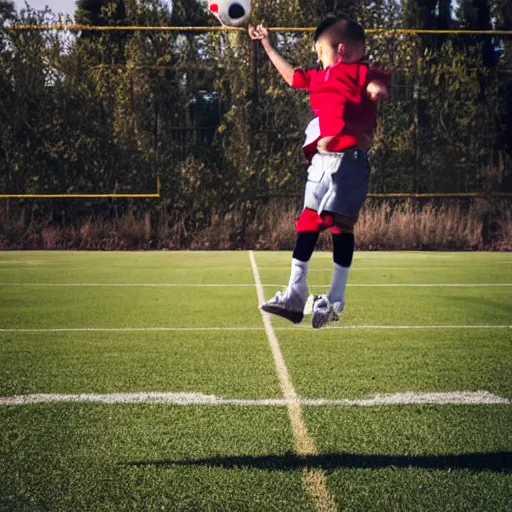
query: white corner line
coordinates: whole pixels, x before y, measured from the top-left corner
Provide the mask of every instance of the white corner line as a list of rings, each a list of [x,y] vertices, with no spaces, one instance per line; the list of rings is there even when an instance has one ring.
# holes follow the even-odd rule
[[[59,283],[15,282],[2,282],[0,286],[12,286],[21,287],[25,286],[30,287],[142,287],[157,288],[192,287],[198,287],[202,288],[207,287],[254,287],[254,283],[111,283],[99,282],[95,283],[87,282]]]
[[[298,398],[294,399],[278,398],[253,399],[243,398],[228,398],[196,392],[142,392],[120,393],[83,393],[75,394],[41,393],[0,397],[0,406],[18,406],[38,404],[63,403],[89,403],[115,405],[144,404],[160,404],[180,406],[207,406],[272,407],[286,407],[298,405],[306,407],[371,407],[394,406],[431,405],[512,405],[512,400],[496,395],[484,390],[476,391],[428,392],[410,392],[379,394],[365,398],[353,399]]]

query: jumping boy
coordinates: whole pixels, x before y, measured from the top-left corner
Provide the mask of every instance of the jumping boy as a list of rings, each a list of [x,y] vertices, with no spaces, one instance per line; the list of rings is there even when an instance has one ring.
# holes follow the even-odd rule
[[[309,293],[307,282],[308,265],[321,231],[328,229],[332,235],[334,268],[329,293],[314,297],[312,327],[319,328],[331,321],[337,321],[345,303],[345,289],[354,250],[354,226],[367,194],[368,184],[367,150],[371,147],[377,112],[377,103],[388,98],[389,74],[371,68],[364,60],[365,50],[365,34],[360,25],[344,16],[325,18],[314,33],[315,47],[322,69],[294,69],[272,46],[266,29],[261,24],[256,27],[249,25],[249,34],[252,40],[259,40],[272,63],[290,87],[307,90],[310,95],[310,103],[315,116],[306,129],[306,138],[303,148],[306,157],[310,163],[305,191],[304,208],[296,224],[297,238],[293,253],[289,283],[285,291],[278,291],[273,298],[261,306],[261,310],[281,316],[295,323],[302,322],[304,309]]]

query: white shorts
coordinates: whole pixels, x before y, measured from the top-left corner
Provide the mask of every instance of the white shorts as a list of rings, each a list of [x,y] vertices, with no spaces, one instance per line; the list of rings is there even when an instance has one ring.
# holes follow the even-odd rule
[[[367,196],[369,176],[366,151],[358,150],[349,150],[342,152],[329,152],[321,151],[315,154],[308,170],[308,178],[305,189],[304,208],[315,210],[320,214],[324,211],[335,213],[352,218],[357,218],[360,210]]]

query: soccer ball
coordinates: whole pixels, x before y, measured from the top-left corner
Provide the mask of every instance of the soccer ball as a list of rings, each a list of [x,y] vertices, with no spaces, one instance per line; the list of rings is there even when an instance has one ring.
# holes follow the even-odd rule
[[[251,0],[208,0],[208,7],[210,12],[215,15],[222,25],[238,27],[246,23],[250,15],[251,7]]]

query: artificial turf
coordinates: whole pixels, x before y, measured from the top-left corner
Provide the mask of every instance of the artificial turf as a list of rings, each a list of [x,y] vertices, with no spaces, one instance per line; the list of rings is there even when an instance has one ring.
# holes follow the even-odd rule
[[[260,510],[303,511],[315,509],[300,480],[304,467],[326,471],[328,489],[341,510],[368,511],[506,511],[512,502],[512,403],[497,405],[395,405],[365,407],[303,406],[305,424],[318,452],[307,456],[297,456],[286,407],[256,406],[135,404],[46,403],[0,406],[0,510],[97,510]],[[0,252],[0,397],[38,393],[103,393],[186,392],[255,400],[279,398],[282,393],[260,313],[249,258],[247,252],[156,252],[140,253]],[[300,397],[333,399],[358,398],[402,392],[485,391],[512,400],[512,257],[505,253],[356,253],[347,291],[347,305],[339,329],[311,330],[307,321],[296,327],[277,317],[271,320],[295,390]],[[255,258],[267,297],[288,280],[290,253],[256,252]],[[330,254],[318,252],[311,263],[310,285],[313,292],[324,291],[330,280]]]

